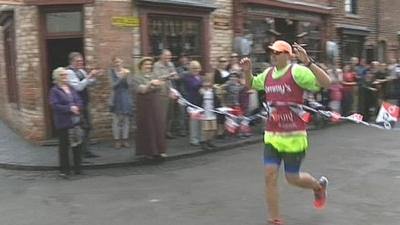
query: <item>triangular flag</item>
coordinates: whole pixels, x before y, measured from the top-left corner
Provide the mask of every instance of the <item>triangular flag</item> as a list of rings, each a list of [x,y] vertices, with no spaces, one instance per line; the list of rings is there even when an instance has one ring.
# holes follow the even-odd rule
[[[331,121],[334,122],[339,122],[341,118],[341,115],[340,114],[336,112],[332,112],[331,115]]]
[[[380,109],[377,117],[376,120],[377,123],[388,122],[395,122],[398,120],[399,114],[399,107],[395,105],[391,104],[387,102],[383,102]]]
[[[360,123],[362,121],[363,117],[361,114],[359,114],[355,113],[347,117],[348,118],[353,121],[357,123]]]
[[[179,105],[185,106],[186,104],[185,100],[182,98],[178,98],[178,101],[177,101]]]
[[[290,109],[306,123],[309,123],[310,122],[312,117],[310,113],[306,111],[301,107],[289,106]]]
[[[182,96],[179,91],[174,88],[170,88],[170,92],[173,96],[178,97],[182,97]]]
[[[205,111],[201,109],[196,109],[192,107],[187,107],[187,111],[190,116],[191,119],[196,120],[201,120],[203,118],[203,114],[201,114]]]
[[[240,124],[239,131],[240,133],[245,134],[250,134],[251,132],[250,124],[249,126],[250,120],[248,119],[243,119]]]
[[[228,132],[232,134],[236,133],[239,127],[239,124],[232,118],[227,116],[225,122],[225,128]]]

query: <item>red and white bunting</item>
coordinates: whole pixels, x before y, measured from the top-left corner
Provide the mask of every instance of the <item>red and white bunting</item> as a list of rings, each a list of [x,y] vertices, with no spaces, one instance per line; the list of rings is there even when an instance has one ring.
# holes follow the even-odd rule
[[[357,123],[358,123],[362,122],[363,118],[363,115],[356,113],[353,114],[347,117],[348,118],[353,121]]]
[[[203,114],[204,110],[200,109],[196,109],[192,107],[187,107],[187,111],[189,115],[192,120],[202,120],[204,115]]]
[[[398,121],[399,113],[399,107],[395,105],[391,104],[387,102],[383,102],[383,104],[382,104],[377,117],[376,120],[377,123],[388,122],[396,122]]]
[[[239,132],[243,134],[249,134],[251,133],[251,129],[249,124],[250,122],[249,120],[245,119],[243,119],[240,123]]]
[[[235,134],[237,132],[240,125],[232,118],[230,117],[226,117],[225,123],[225,127],[226,131],[227,131],[232,134]]]

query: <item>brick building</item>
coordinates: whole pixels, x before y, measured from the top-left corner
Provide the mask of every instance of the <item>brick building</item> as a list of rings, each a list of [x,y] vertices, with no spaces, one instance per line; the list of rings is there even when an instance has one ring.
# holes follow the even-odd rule
[[[336,1],[331,1],[331,5],[335,8],[330,25],[330,38],[338,42],[341,50],[340,58],[342,63],[348,62],[351,56],[357,56],[366,59],[367,63],[373,60],[378,60],[382,62],[387,62],[392,58],[399,58],[400,25],[396,20],[400,3],[399,1],[393,0],[382,1],[376,0],[372,1],[350,0],[340,0]]]
[[[392,58],[399,59],[400,57],[400,24],[397,19],[399,15],[400,1],[394,0],[388,0],[384,1],[377,1],[377,6],[378,10],[377,14],[378,32],[378,49],[377,58],[381,61],[387,61]]]
[[[88,67],[108,68],[112,56],[121,56],[134,71],[137,60],[144,55],[157,56],[163,48],[170,48],[175,57],[184,52],[201,61],[206,72],[210,72],[218,56],[227,56],[233,51],[248,55],[261,64],[270,60],[265,51],[266,47],[277,38],[307,44],[307,49],[315,59],[325,61],[325,45],[327,41],[334,41],[339,47],[339,61],[343,63],[348,61],[351,56],[365,57],[368,61],[375,59],[386,60],[393,57],[399,58],[399,37],[400,26],[395,19],[397,10],[400,6],[400,1],[392,0],[383,1],[339,0],[306,0],[302,1],[290,0],[4,0],[0,1],[0,89],[0,102],[3,106],[0,110],[1,119],[28,140],[38,142],[52,138],[54,133],[47,95],[52,84],[51,72],[55,67],[68,65],[67,56],[70,51],[79,51],[84,53]],[[107,104],[110,93],[110,85],[108,76],[99,77],[99,83],[91,92],[94,136],[100,138],[111,138],[110,126],[111,120]]]
[[[107,68],[113,56],[119,56],[125,60],[126,64],[134,70],[137,60],[144,55],[157,56],[163,48],[169,48],[175,56],[184,52],[201,61],[207,73],[212,70],[211,62],[218,55],[228,55],[232,48],[232,40],[226,37],[232,36],[232,1],[227,0],[76,0],[8,0],[0,2],[0,25],[2,29],[0,33],[0,85],[1,93],[0,101],[3,106],[0,110],[1,119],[28,140],[40,142],[51,138],[55,135],[47,98],[48,92],[52,85],[51,72],[55,67],[68,65],[67,54],[72,51],[84,52],[87,67]],[[111,138],[111,120],[107,104],[110,94],[110,82],[108,76],[102,76],[91,92],[91,110],[94,127],[94,136],[98,138]]]
[[[269,60],[267,46],[277,39],[283,39],[291,43],[295,41],[299,43],[307,44],[307,48],[310,54],[318,60],[322,60],[324,56],[323,52],[324,48],[323,44],[326,41],[328,32],[327,26],[333,13],[334,8],[328,0],[285,1],[281,0],[239,0],[234,2],[234,30],[236,38],[235,45],[240,45],[241,39],[250,39],[252,45],[248,54],[258,63],[262,63]],[[236,46],[235,51],[240,51],[240,46]]]
[[[376,17],[376,10],[375,1],[338,0],[340,1],[331,1],[335,9],[330,25],[330,29],[331,39],[332,39],[339,43],[340,51],[340,58],[342,63],[348,62],[353,55],[361,58],[365,58],[371,61],[375,56],[375,49],[377,37]]]
[[[383,1],[375,0],[371,1],[351,0],[307,0],[303,1],[289,0],[239,0],[234,2],[234,33],[236,37],[252,39],[251,55],[256,61],[263,62],[269,60],[269,56],[264,54],[266,46],[278,38],[291,42],[295,41],[306,44],[310,54],[319,61],[326,61],[326,41],[333,41],[339,47],[339,64],[347,63],[352,56],[363,58],[368,62],[373,60],[386,61],[391,58],[399,58],[400,25],[395,19],[400,5],[400,1],[393,0]]]

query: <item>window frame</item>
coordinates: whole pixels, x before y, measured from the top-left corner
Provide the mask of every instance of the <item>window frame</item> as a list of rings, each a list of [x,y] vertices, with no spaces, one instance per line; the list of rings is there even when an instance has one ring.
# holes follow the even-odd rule
[[[7,98],[9,103],[15,104],[18,109],[20,105],[19,96],[19,87],[17,78],[16,63],[16,39],[15,20],[15,16],[13,10],[8,12],[2,12],[1,19],[0,23],[3,28],[3,37],[5,68],[6,75],[7,93]]]
[[[357,5],[357,0],[345,0],[344,3],[344,10],[346,14],[357,15],[358,13]]]
[[[202,33],[200,35],[200,55],[201,59],[200,62],[203,66],[203,72],[206,73],[212,72],[213,70],[210,63],[210,50],[211,46],[209,42],[210,36],[210,11],[199,8],[191,8],[179,7],[170,5],[161,8],[154,5],[142,5],[139,8],[139,15],[141,23],[140,29],[141,37],[141,43],[142,51],[139,57],[144,56],[150,56],[150,45],[148,37],[149,37],[148,22],[149,24],[149,15],[154,15],[154,14],[166,16],[198,18],[200,20]],[[191,9],[189,10],[181,10],[183,9]]]
[[[202,36],[202,23],[200,18],[196,17],[180,17],[178,18],[174,16],[169,15],[149,14],[148,17],[148,29],[149,49],[149,54],[155,56],[160,55],[162,49],[166,49],[170,49],[173,54],[173,59],[177,59],[180,54],[184,53],[192,59],[200,60],[202,53],[201,47],[202,45],[201,34]],[[167,28],[166,23],[172,23],[178,21],[180,22],[180,25],[182,25],[184,21],[189,21],[187,20],[193,21],[198,27],[198,33],[193,34],[197,36],[197,43],[193,46],[197,46],[196,51],[192,54],[191,52],[187,52],[183,49],[177,53],[171,46],[167,46],[168,42],[168,38],[174,36],[168,36]],[[162,21],[161,28],[161,34],[160,36],[163,46],[161,50],[154,52],[153,48],[153,44],[152,23],[155,20]],[[189,38],[189,34],[187,33],[182,35],[181,35],[183,39],[180,41],[184,41]]]
[[[49,39],[56,38],[54,39],[63,38],[69,38],[80,37],[84,36],[84,28],[85,30],[84,19],[85,15],[83,9],[81,5],[73,5],[66,7],[60,6],[56,6],[46,7],[42,9],[42,13],[43,15],[41,21],[42,32],[47,39]],[[46,19],[46,15],[49,13],[58,13],[61,12],[80,12],[81,14],[81,31],[69,32],[50,32],[48,31],[46,23],[47,23]]]
[[[346,34],[342,36],[341,45],[341,59],[343,64],[349,63],[352,56],[353,57],[363,58],[363,53],[365,49],[364,46],[364,41],[365,43],[364,37],[359,35],[354,35]]]

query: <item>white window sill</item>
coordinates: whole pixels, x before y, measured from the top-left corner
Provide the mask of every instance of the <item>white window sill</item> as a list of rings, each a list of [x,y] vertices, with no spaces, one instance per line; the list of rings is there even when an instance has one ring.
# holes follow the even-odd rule
[[[361,19],[361,16],[360,16],[356,14],[346,13],[345,16],[346,18],[357,19]]]

